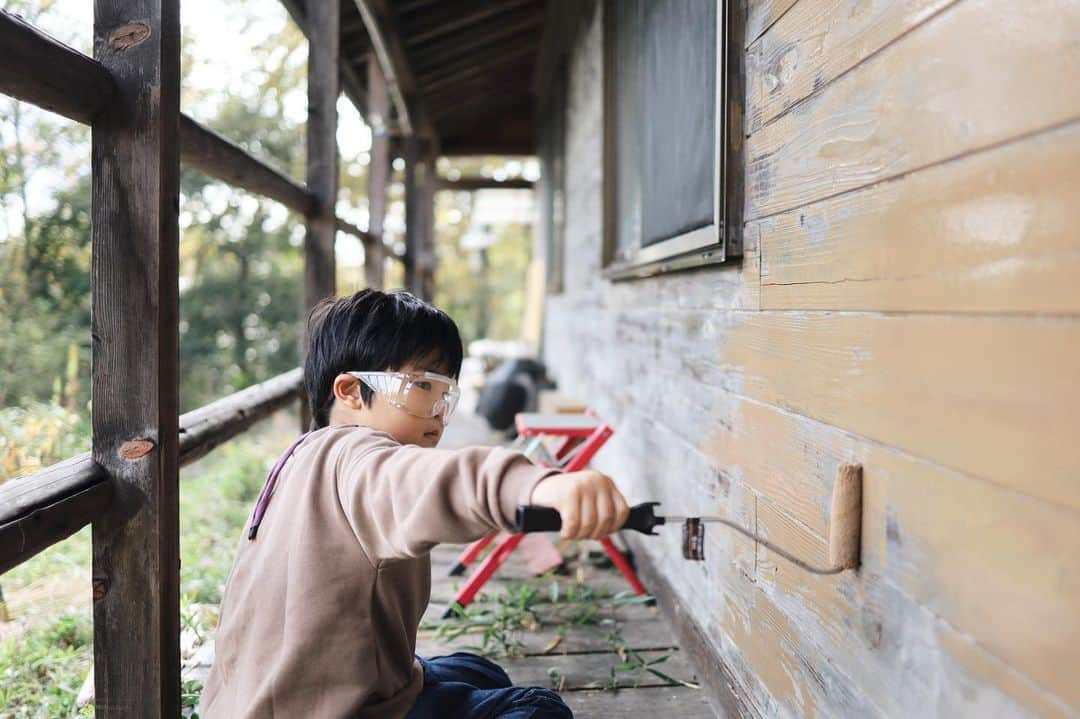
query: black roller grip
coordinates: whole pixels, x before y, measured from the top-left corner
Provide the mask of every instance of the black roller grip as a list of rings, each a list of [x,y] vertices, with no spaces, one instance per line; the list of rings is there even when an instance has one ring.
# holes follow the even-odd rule
[[[552,531],[560,531],[562,524],[561,517],[556,509],[533,505],[518,505],[516,512],[516,532],[521,533]],[[628,519],[621,529],[633,529],[644,534],[655,535],[653,528],[658,525],[664,524],[664,519],[654,515],[654,507],[658,506],[660,502],[646,502],[631,507]]]

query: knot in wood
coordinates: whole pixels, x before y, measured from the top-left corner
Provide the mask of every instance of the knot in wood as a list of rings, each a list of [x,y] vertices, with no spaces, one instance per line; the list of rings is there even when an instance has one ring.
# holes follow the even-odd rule
[[[155,448],[154,442],[148,439],[139,437],[128,441],[123,444],[119,450],[119,454],[123,459],[130,460],[138,459],[146,455]]]
[[[116,28],[109,33],[107,41],[109,46],[115,50],[123,50],[142,43],[150,36],[151,32],[149,24],[143,21],[133,21]]]
[[[108,590],[108,580],[102,577],[92,579],[92,596],[94,601],[99,600],[104,597]]]

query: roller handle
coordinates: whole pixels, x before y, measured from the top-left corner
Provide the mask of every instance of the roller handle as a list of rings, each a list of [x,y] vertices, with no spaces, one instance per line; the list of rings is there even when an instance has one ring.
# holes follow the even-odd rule
[[[518,505],[516,512],[516,532],[525,533],[549,531],[559,531],[562,526],[561,516],[556,509],[544,506],[530,505]],[[665,518],[656,516],[653,509],[660,502],[646,502],[631,507],[627,521],[620,529],[632,529],[644,534],[655,535],[654,527],[665,523]]]

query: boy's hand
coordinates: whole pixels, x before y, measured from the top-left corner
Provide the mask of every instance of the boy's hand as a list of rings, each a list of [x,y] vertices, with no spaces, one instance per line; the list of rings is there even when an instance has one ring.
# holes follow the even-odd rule
[[[629,516],[629,507],[624,497],[609,476],[590,470],[552,476],[540,482],[533,490],[530,500],[531,504],[555,508],[562,517],[561,539],[600,539],[609,535],[623,526]]]

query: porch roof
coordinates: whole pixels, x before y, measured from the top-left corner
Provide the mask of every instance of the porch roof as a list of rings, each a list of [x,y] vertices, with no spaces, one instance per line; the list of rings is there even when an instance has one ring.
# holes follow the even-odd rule
[[[389,85],[392,113],[384,122],[391,135],[415,135],[433,141],[441,155],[488,154],[535,154],[536,144],[533,88],[538,56],[542,43],[548,0],[348,0],[340,0],[341,87],[372,125],[381,121],[366,113],[367,62],[377,62]],[[305,28],[306,5],[316,0],[283,0],[299,27]]]

